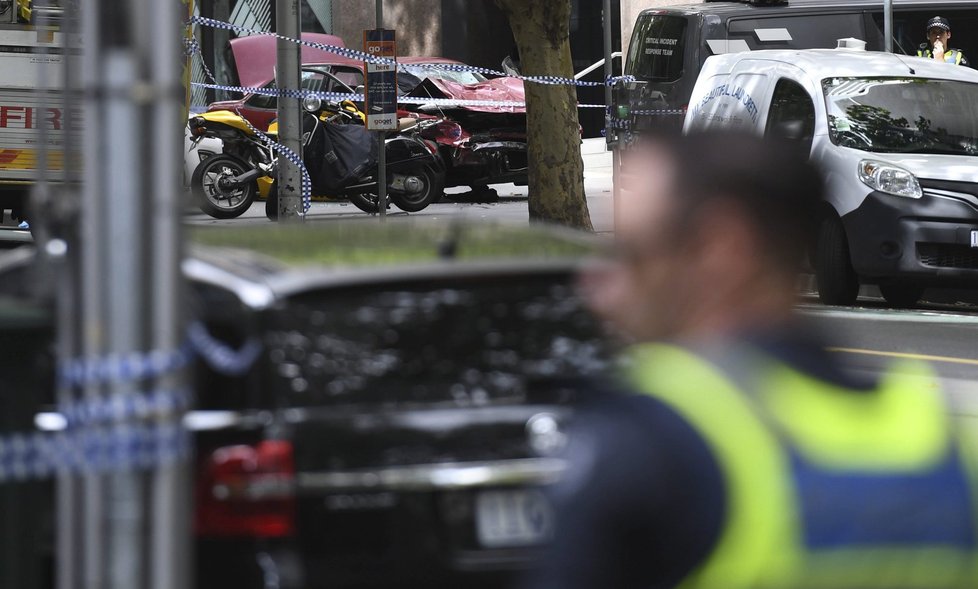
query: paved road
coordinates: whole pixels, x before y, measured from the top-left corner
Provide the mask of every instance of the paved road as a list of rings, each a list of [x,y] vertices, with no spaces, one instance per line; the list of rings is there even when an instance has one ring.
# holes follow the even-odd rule
[[[446,218],[489,219],[499,223],[528,223],[527,198],[527,189],[510,184],[494,185],[499,195],[498,203],[435,203],[419,213],[406,214],[391,206],[388,216],[393,220],[409,217],[414,220],[422,219],[434,223],[441,223]],[[582,154],[585,164],[585,190],[593,226],[596,232],[611,232],[613,219],[612,200],[611,154],[604,149],[604,139],[585,139],[582,145]],[[365,218],[370,216],[345,201],[325,203],[314,202],[307,216],[307,221],[317,222],[350,218]],[[229,220],[216,220],[194,209],[189,209],[185,219],[190,223],[207,225],[269,223],[264,214],[264,202],[257,202],[241,218]],[[464,193],[466,188],[454,188],[447,191],[450,195]]]

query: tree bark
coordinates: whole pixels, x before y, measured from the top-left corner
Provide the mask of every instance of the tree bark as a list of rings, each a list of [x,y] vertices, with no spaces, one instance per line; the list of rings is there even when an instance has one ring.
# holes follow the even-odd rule
[[[581,140],[577,106],[576,88],[571,85],[549,85],[527,82],[526,89],[529,178],[529,216],[531,221],[546,221],[589,230],[592,226],[584,193],[583,170],[580,148]],[[494,0],[508,18],[520,53],[521,73],[527,76],[556,76],[573,79],[573,69],[569,42],[571,6],[570,0]]]

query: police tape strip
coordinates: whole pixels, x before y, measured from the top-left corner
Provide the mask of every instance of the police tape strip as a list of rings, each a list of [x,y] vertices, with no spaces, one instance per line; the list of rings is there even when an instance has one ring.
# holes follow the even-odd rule
[[[190,455],[191,441],[189,433],[179,421],[158,423],[130,424],[73,430],[54,433],[39,432],[0,436],[0,483],[37,480],[60,474],[93,474],[153,468],[186,460]]]
[[[193,82],[192,86],[244,94],[256,94],[265,96],[291,98],[301,100],[307,98],[319,98],[323,100],[339,102],[345,100],[350,100],[356,102],[364,102],[365,98],[364,94],[314,91],[310,90],[292,89],[264,87],[265,88],[222,85],[213,83]],[[402,104],[430,105],[450,107],[457,106],[473,106],[507,108],[525,108],[526,103],[522,101],[476,100],[465,100],[442,98],[429,98],[400,96],[397,101]],[[578,108],[607,108],[604,104],[578,104]]]
[[[195,16],[188,21],[190,25],[196,24],[229,30],[250,35],[259,35],[270,36],[304,46],[321,50],[352,59],[363,61],[370,64],[391,66],[406,71],[406,66],[392,59],[375,56],[358,50],[312,42],[280,35],[273,32],[263,31],[205,17]],[[603,82],[587,82],[559,76],[532,76],[512,75],[497,70],[461,64],[442,64],[411,64],[411,67],[427,69],[439,69],[458,72],[474,72],[495,76],[516,78],[528,82],[550,85],[570,85],[588,87],[600,87],[614,84],[620,81],[628,82],[635,81],[635,76],[625,76],[609,77]]]
[[[101,357],[78,358],[61,361],[58,367],[58,381],[61,387],[82,387],[129,383],[135,381],[155,379],[187,366],[195,354],[202,359],[216,372],[229,376],[240,376],[250,368],[262,350],[261,342],[256,338],[250,338],[237,350],[212,337],[202,323],[196,322],[187,326],[187,343],[179,349],[167,352],[158,350],[125,354],[113,354]]]
[[[130,394],[113,394],[106,397],[80,398],[58,404],[58,412],[65,418],[65,427],[69,429],[99,425],[117,424],[135,420],[166,418],[189,410],[191,403],[191,394],[185,390],[173,391],[159,390],[146,393]]]

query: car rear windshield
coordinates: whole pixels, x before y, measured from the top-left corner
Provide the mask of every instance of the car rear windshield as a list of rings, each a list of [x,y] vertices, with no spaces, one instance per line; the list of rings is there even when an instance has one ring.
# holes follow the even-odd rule
[[[964,155],[978,156],[978,84],[947,80],[912,78],[862,78],[840,77],[825,79],[822,84],[828,114],[829,136],[833,143],[866,151],[881,152]]]
[[[672,82],[679,79],[683,75],[684,54],[686,39],[687,19],[681,16],[654,14],[647,14],[639,19],[632,37],[625,73],[644,81]]]
[[[604,372],[613,353],[597,321],[586,311],[567,274],[544,276],[524,275],[458,279],[392,288],[361,287],[343,291],[310,293],[292,299],[276,313],[266,337],[267,360],[275,397],[293,407],[375,404],[398,406],[424,404],[456,406],[521,403],[533,394],[533,387]]]

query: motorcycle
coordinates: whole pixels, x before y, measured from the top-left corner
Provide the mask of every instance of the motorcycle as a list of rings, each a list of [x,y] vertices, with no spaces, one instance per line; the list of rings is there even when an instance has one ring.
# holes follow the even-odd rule
[[[219,139],[222,145],[222,153],[207,157],[195,168],[191,178],[191,188],[198,206],[202,212],[219,219],[236,218],[248,210],[257,197],[266,196],[271,183],[270,174],[274,169],[275,155],[269,146],[243,117],[236,113],[227,110],[207,112],[193,117],[187,122],[192,143],[195,147],[207,138]],[[350,100],[326,105],[319,114],[323,119],[333,117],[335,123],[363,124],[365,117]],[[275,131],[272,126],[266,134],[274,139]]]
[[[303,117],[303,162],[310,176],[314,193],[347,197],[351,203],[364,212],[375,213],[379,211],[377,177],[377,143],[370,132],[361,126],[337,124],[334,117],[322,117],[314,115],[322,108],[321,100],[307,97],[302,103],[307,116]],[[384,141],[386,164],[387,192],[392,204],[407,212],[419,212],[442,197],[445,181],[445,165],[434,142],[423,139],[421,135],[428,127],[437,124],[439,120],[423,121],[404,119],[396,132],[388,135]],[[276,219],[278,215],[278,192],[276,182],[272,182],[266,202],[266,217]]]

